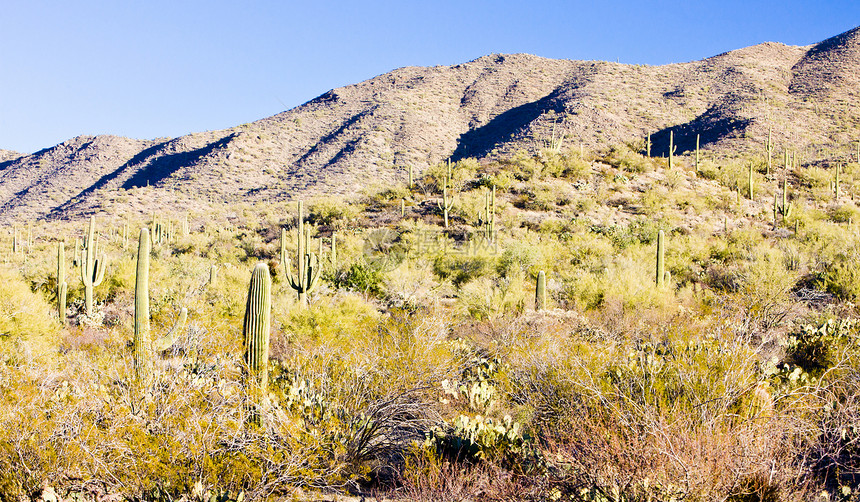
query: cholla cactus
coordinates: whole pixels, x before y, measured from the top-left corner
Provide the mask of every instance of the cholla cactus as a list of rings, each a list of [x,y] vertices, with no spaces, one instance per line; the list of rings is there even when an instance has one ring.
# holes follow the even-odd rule
[[[91,216],[87,237],[83,244],[81,255],[80,277],[85,289],[85,303],[86,313],[89,317],[92,313],[93,301],[93,288],[101,284],[104,276],[106,265],[105,259],[103,254],[99,254],[98,243],[95,234],[95,219]]]

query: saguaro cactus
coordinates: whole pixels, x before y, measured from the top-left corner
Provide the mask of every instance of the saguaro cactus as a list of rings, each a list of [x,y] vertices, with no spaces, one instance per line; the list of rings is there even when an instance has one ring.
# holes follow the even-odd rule
[[[247,382],[253,395],[260,396],[268,386],[268,362],[270,331],[271,297],[271,280],[268,267],[265,263],[258,263],[252,272],[243,326],[244,361],[248,372]]]
[[[57,283],[57,290],[58,312],[59,320],[61,324],[65,325],[66,317],[67,283],[65,277],[65,261],[64,242],[58,242],[58,260]]]
[[[673,133],[673,131],[670,131],[669,142],[669,149],[668,154],[669,164],[668,164],[670,169],[673,168],[673,158],[676,147],[674,144]]]
[[[298,201],[298,229],[297,272],[294,276],[291,272],[292,267],[290,258],[286,254],[286,233],[282,228],[281,239],[281,260],[285,265],[284,269],[291,287],[297,291],[299,303],[307,306],[307,294],[315,288],[320,278],[321,268],[318,257],[315,253],[310,252],[310,227],[305,225],[303,221],[303,203]]]
[[[767,158],[767,170],[766,174],[769,175],[771,170],[772,164],[772,157],[774,149],[774,146],[772,142],[772,131],[769,126],[767,142],[766,144]]]
[[[106,266],[105,259],[103,254],[99,255],[98,244],[95,234],[95,219],[91,216],[87,237],[82,247],[81,258],[80,276],[85,290],[85,303],[86,313],[88,316],[92,314],[93,298],[93,288],[101,284],[104,276]]]
[[[450,194],[447,185],[447,178],[445,184],[443,188],[442,199],[437,201],[437,205],[443,213],[444,225],[445,228],[448,228],[449,224],[449,212],[453,206],[453,195]]]
[[[210,267],[208,284],[210,289],[215,287],[217,283],[217,267],[214,263]]]
[[[697,134],[696,139],[695,165],[695,170],[697,174],[699,172],[700,162],[700,134]]]
[[[661,288],[665,283],[665,253],[664,232],[661,228],[658,233],[657,242],[656,271],[656,285]]]
[[[749,199],[752,200],[754,199],[754,195],[753,172],[753,166],[750,162],[748,172],[748,191]]]
[[[485,194],[485,210],[483,222],[487,240],[492,243],[495,239],[495,225],[496,217],[495,213],[496,187],[492,186],[492,191]]]
[[[538,311],[546,309],[546,302],[547,298],[546,293],[546,277],[545,273],[542,269],[538,274],[536,283],[536,287],[535,310]]]
[[[793,208],[793,204],[788,202],[788,188],[787,173],[783,181],[782,200],[782,204],[778,211],[782,216],[784,224],[790,217]]]
[[[336,235],[337,235],[335,231],[333,231],[331,237],[330,256],[329,258],[332,270],[335,270],[337,267],[337,246],[336,242],[337,238]]]
[[[651,134],[652,133],[648,132],[645,145],[646,147],[646,155],[649,159],[651,156],[651,148],[652,144],[651,139]]]
[[[149,301],[148,287],[149,281],[149,259],[151,247],[149,230],[143,227],[140,232],[135,284],[134,323],[133,355],[136,378],[141,382],[147,382],[151,379],[153,370],[153,348],[150,334]]]
[[[839,198],[840,188],[840,166],[837,162],[835,169],[834,190],[834,198],[837,202]]]

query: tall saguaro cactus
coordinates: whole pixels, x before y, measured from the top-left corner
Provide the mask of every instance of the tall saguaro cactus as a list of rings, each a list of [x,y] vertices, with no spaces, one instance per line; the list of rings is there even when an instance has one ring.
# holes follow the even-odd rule
[[[81,255],[80,277],[85,289],[85,303],[86,313],[88,316],[92,314],[93,298],[93,288],[101,284],[104,276],[106,266],[103,254],[99,254],[98,245],[95,234],[95,218],[91,215],[87,237],[83,244]]]
[[[766,145],[767,157],[767,170],[766,174],[769,175],[771,170],[772,164],[772,159],[774,147],[772,140],[772,131],[770,127],[768,131],[768,136]]]
[[[668,165],[671,170],[674,164],[673,159],[674,153],[676,149],[674,144],[673,131],[670,131],[669,140],[668,161]]]
[[[449,191],[447,184],[448,177],[446,178],[446,182],[442,192],[442,199],[437,201],[437,205],[443,213],[444,225],[445,228],[448,228],[449,224],[449,213],[453,206],[453,195]]]
[[[493,242],[495,239],[495,231],[496,213],[495,215],[496,188],[494,184],[491,192],[487,192],[485,195],[485,212],[483,222],[487,240],[489,242]]]
[[[66,318],[67,283],[65,277],[65,259],[64,242],[58,242],[58,253],[57,290],[58,312],[59,319],[61,324],[65,326]]]
[[[753,170],[753,166],[750,162],[748,170],[748,191],[749,199],[752,200],[754,199],[754,189]]]
[[[270,331],[271,301],[271,280],[268,267],[265,263],[258,263],[252,272],[243,326],[244,361],[248,372],[248,382],[252,395],[259,396],[268,386],[268,362]]]
[[[538,311],[544,310],[546,307],[547,298],[546,293],[546,277],[545,273],[542,269],[538,274],[536,283],[536,287],[535,310]]]
[[[310,227],[305,225],[303,221],[303,202],[298,201],[298,223],[297,228],[298,234],[297,267],[297,273],[293,276],[291,260],[286,253],[286,233],[282,228],[281,239],[281,260],[285,265],[285,273],[292,288],[297,291],[299,303],[303,306],[307,305],[307,294],[315,288],[319,280],[322,268],[317,255],[310,251]]]
[[[153,348],[150,334],[149,301],[148,287],[149,283],[149,259],[151,247],[149,230],[143,227],[140,232],[135,285],[134,320],[133,358],[136,377],[140,382],[148,382],[152,376],[153,368]]]
[[[656,271],[656,285],[661,288],[665,283],[665,239],[664,232],[661,228],[658,233],[657,242]]]
[[[700,169],[700,134],[697,134],[696,139],[695,165],[695,169],[696,173],[698,173]]]

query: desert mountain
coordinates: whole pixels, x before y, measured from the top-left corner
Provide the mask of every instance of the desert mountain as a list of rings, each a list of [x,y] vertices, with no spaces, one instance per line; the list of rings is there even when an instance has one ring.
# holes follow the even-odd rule
[[[689,63],[649,66],[589,61],[552,60],[525,54],[485,56],[453,67],[403,67],[363,82],[332,90],[300,106],[268,118],[222,131],[195,133],[172,139],[140,140],[111,136],[81,136],[29,155],[0,150],[0,222],[34,218],[74,217],[100,210],[115,212],[200,208],[244,201],[278,201],[318,194],[352,194],[372,185],[403,180],[405,166],[412,165],[418,171],[447,158],[492,157],[542,148],[550,138],[565,135],[565,146],[605,147],[614,143],[638,141],[651,132],[655,155],[663,154],[672,129],[681,153],[694,147],[697,133],[708,154],[759,150],[771,128],[778,148],[838,147],[860,139],[860,117],[856,97],[860,82],[860,31],[860,27],[811,46],[802,47],[765,43]]]

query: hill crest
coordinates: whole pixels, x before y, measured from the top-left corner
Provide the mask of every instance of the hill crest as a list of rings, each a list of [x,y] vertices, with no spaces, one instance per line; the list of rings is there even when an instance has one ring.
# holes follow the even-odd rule
[[[447,158],[507,156],[521,150],[536,152],[555,134],[564,134],[566,144],[593,148],[639,140],[650,132],[659,156],[672,129],[681,152],[692,150],[696,134],[701,135],[703,149],[712,153],[758,150],[771,128],[777,144],[799,147],[846,143],[860,136],[860,113],[850,105],[858,87],[856,66],[860,63],[860,27],[811,46],[799,47],[767,42],[691,62],[659,66],[631,65],[599,61],[554,60],[528,54],[491,54],[453,66],[403,67],[356,84],[333,89],[291,110],[233,128],[159,140],[138,140],[113,136],[80,136],[29,155],[0,150],[0,221],[75,217],[99,211],[146,212],[162,209],[200,209],[243,201],[281,201],[318,194],[352,195],[370,186],[401,181],[406,165],[420,171]]]

